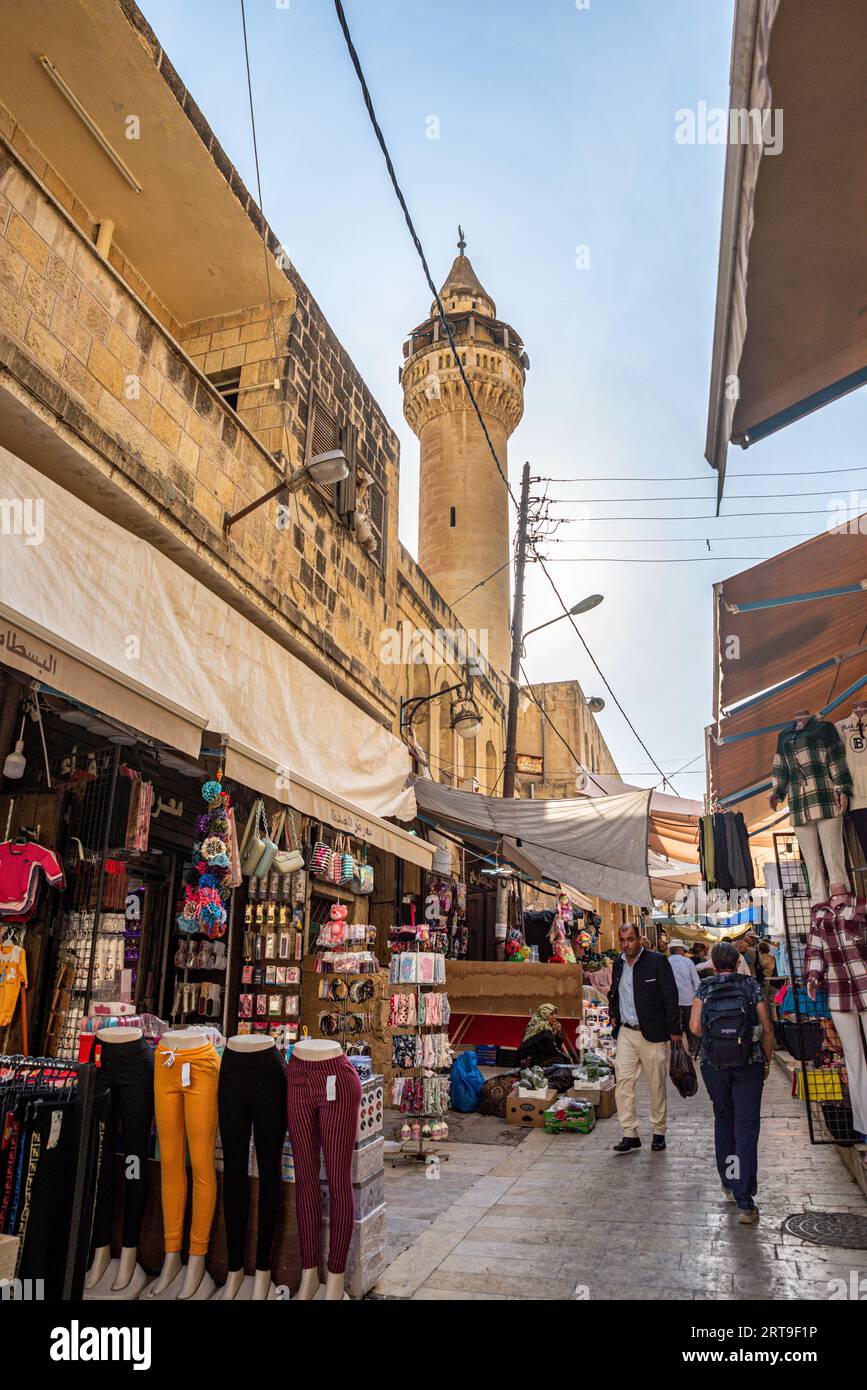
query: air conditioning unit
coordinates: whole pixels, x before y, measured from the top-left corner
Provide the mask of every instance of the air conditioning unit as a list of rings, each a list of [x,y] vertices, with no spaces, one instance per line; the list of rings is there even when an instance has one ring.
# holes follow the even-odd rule
[[[461,779],[459,786],[462,790],[473,793],[478,793],[480,790],[480,783],[478,779],[474,777]]]

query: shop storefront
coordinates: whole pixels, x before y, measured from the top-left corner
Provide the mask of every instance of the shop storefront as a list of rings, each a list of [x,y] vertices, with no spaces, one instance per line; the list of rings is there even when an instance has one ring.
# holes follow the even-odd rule
[[[709,779],[714,820],[743,815],[760,869],[768,926],[780,979],[773,993],[778,1039],[814,1143],[836,1143],[853,1174],[866,1188],[862,1140],[867,1122],[867,1039],[864,1032],[867,948],[861,903],[865,889],[865,790],[867,653],[863,643],[863,518],[834,533],[823,535],[718,585],[715,590],[716,667],[715,722],[709,733]],[[771,615],[775,626],[774,643],[765,640]]]

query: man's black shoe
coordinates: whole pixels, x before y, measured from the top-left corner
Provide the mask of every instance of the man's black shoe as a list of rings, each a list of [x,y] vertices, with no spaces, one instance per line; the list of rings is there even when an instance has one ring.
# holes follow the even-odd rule
[[[621,1154],[631,1152],[637,1150],[641,1147],[641,1141],[639,1137],[624,1137],[620,1142],[613,1147],[613,1152]]]
[[[651,1152],[658,1152],[666,1149],[666,1139],[664,1135],[654,1134],[652,1139],[651,1148]]]

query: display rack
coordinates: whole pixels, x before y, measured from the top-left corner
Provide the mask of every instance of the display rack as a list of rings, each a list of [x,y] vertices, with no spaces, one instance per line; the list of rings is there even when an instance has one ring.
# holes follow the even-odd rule
[[[239,1034],[268,1034],[284,1049],[297,1040],[300,1018],[307,876],[304,870],[286,874],[270,873],[266,876],[249,878],[247,901],[244,906],[241,976],[238,1004],[237,1029]]]
[[[789,963],[794,1022],[785,1023],[787,1045],[797,1064],[795,1086],[804,1102],[811,1143],[815,1145],[848,1145],[854,1142],[848,1080],[841,1045],[838,1053],[835,1046],[836,1031],[831,1021],[809,1000],[804,979],[804,961],[811,920],[811,909],[807,877],[794,832],[775,832],[774,849],[782,900],[784,930]]]
[[[389,935],[394,947],[390,967],[389,1024],[393,1040],[396,1036],[415,1037],[416,1059],[412,1065],[404,1067],[392,1060],[393,1071],[404,1073],[396,1079],[418,1081],[423,1098],[426,1080],[435,1078],[441,1081],[450,1069],[448,1035],[449,1009],[445,983],[445,953],[434,948],[430,930],[425,926],[418,928],[393,928]],[[423,1133],[428,1121],[443,1122],[448,1109],[448,1082],[442,1088],[446,1094],[446,1103],[439,1109],[429,1110],[423,1105],[406,1110],[400,1105],[401,1114],[419,1124],[419,1135],[401,1141],[401,1149],[390,1156],[392,1167],[402,1161],[427,1163],[431,1157],[449,1160],[436,1146],[438,1139]],[[426,1064],[422,1052],[425,1037],[444,1036],[447,1055],[447,1065]],[[406,1023],[395,1019],[400,1007],[395,1001],[408,996],[414,999],[414,1022]],[[436,1023],[426,1021],[431,1011],[427,1001],[434,994],[443,1000]],[[422,980],[421,959],[430,957],[434,974],[442,973],[440,979]],[[413,982],[400,977],[411,972],[402,962],[406,957],[417,962],[411,970],[415,977]]]

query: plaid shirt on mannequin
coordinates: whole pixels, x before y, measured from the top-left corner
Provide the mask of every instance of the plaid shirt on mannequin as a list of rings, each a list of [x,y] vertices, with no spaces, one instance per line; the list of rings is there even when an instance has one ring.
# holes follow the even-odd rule
[[[805,978],[821,989],[827,989],[830,1010],[840,1012],[859,1012],[867,1010],[867,898],[851,896],[845,905],[835,908],[828,904],[821,904],[813,908],[804,965]]]
[[[779,733],[772,770],[772,794],[778,802],[787,801],[792,822],[796,826],[840,815],[841,811],[836,798],[836,792],[852,795],[852,778],[846,761],[844,747],[833,723],[811,716],[800,730],[792,726]]]

